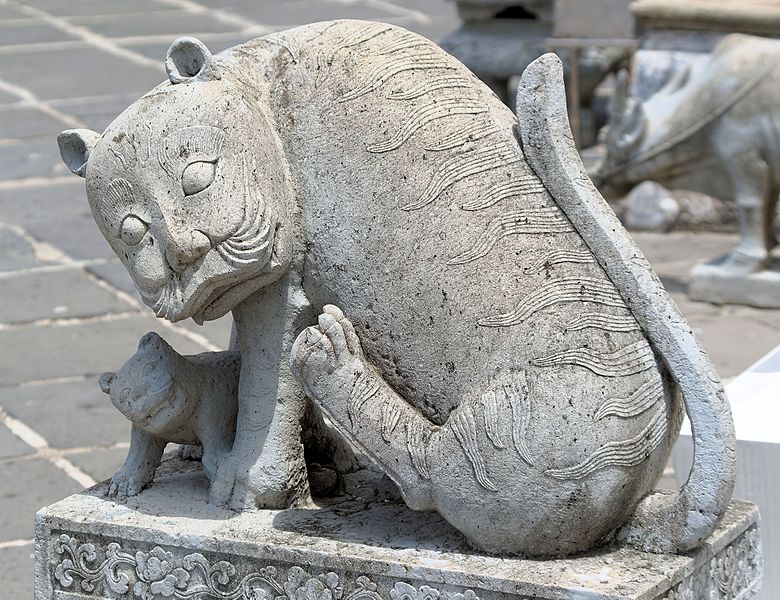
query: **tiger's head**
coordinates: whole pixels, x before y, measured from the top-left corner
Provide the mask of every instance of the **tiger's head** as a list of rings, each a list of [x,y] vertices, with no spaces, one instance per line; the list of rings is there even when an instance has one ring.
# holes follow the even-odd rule
[[[178,38],[169,50],[165,65],[170,79],[143,96],[113,121],[102,135],[85,129],[66,130],[57,137],[63,160],[73,173],[86,178],[87,195],[93,216],[101,231],[130,274],[141,295],[158,316],[175,322],[191,317],[199,323],[222,316],[255,291],[278,278],[290,263],[292,238],[287,217],[292,195],[289,175],[282,147],[265,103],[258,100],[258,90],[249,90],[195,38]]]

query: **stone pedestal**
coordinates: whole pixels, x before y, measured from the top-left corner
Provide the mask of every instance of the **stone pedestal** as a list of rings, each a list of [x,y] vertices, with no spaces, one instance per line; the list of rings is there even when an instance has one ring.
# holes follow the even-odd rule
[[[774,264],[772,268],[760,272],[748,274],[728,274],[717,268],[717,261],[700,265],[692,269],[689,296],[692,300],[704,301],[716,304],[736,304],[753,306],[761,308],[780,308],[780,264]]]
[[[575,558],[542,561],[493,557],[469,551],[459,534],[434,513],[416,513],[397,502],[372,498],[342,498],[317,507],[236,514],[205,504],[207,482],[198,464],[167,461],[152,488],[122,505],[104,498],[105,483],[44,509],[37,515],[35,600],[105,598],[224,600],[394,600],[581,599],[706,600],[747,599],[759,588],[762,570],[757,509],[750,503],[734,501],[716,532],[697,550],[685,556],[647,554],[627,548],[606,548]]]

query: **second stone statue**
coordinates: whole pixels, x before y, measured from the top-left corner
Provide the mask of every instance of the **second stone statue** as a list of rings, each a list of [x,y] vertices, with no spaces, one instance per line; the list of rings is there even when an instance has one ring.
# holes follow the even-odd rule
[[[477,548],[500,553],[558,556],[589,550],[614,535],[649,550],[676,551],[694,547],[711,532],[725,509],[733,485],[734,441],[728,406],[715,373],[654,273],[585,175],[568,131],[560,63],[549,55],[529,66],[518,91],[517,117],[463,66],[425,38],[384,23],[336,21],[309,25],[247,42],[213,56],[199,40],[183,37],[172,44],[165,64],[170,79],[140,98],[101,134],[84,130],[63,131],[59,139],[63,159],[73,172],[86,178],[88,200],[98,226],[128,270],[144,300],[161,319],[205,321],[233,312],[241,360],[235,440],[213,469],[211,501],[239,508],[281,508],[309,501],[303,442],[340,454],[348,444],[367,456],[396,483],[411,508],[438,511]],[[674,494],[653,493],[684,414],[682,398],[696,433],[697,455],[688,485]],[[322,410],[335,432],[316,419],[303,419]]]

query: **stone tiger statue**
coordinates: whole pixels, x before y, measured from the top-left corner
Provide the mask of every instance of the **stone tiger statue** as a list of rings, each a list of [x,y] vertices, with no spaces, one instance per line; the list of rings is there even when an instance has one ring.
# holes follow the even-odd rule
[[[235,507],[282,508],[308,499],[300,426],[307,396],[325,413],[341,436],[373,460],[397,484],[412,509],[436,509],[478,548],[503,554],[562,555],[588,550],[620,529],[621,538],[651,550],[690,549],[712,531],[730,496],[733,477],[733,436],[728,408],[716,375],[651,269],[585,176],[568,130],[559,63],[547,56],[528,68],[519,90],[518,118],[461,64],[424,38],[383,22],[335,21],[304,26],[244,43],[214,56],[195,38],[179,38],[165,60],[169,78],[123,112],[103,134],[71,129],[58,137],[63,158],[72,171],[86,178],[88,200],[99,228],[126,267],[147,304],[163,319],[204,322],[233,311],[241,360],[236,437],[231,451],[220,460],[212,486],[212,499]],[[697,434],[697,458],[689,484],[676,494],[648,494],[662,473],[681,420],[683,398]]]

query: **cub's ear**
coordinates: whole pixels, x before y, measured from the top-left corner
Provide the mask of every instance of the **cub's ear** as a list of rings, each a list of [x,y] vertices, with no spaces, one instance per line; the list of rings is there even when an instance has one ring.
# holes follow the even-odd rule
[[[165,69],[172,84],[185,83],[204,73],[211,59],[211,53],[201,41],[194,37],[184,36],[176,39],[168,50],[165,62]]]
[[[106,394],[110,394],[111,385],[116,375],[114,372],[105,372],[100,376],[99,381],[99,385],[102,391]]]
[[[82,177],[86,177],[86,165],[91,151],[102,135],[89,129],[69,129],[60,133],[57,138],[61,156],[63,161],[66,165],[73,173]]]

